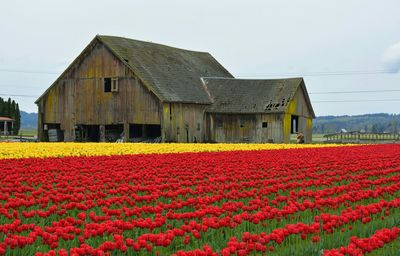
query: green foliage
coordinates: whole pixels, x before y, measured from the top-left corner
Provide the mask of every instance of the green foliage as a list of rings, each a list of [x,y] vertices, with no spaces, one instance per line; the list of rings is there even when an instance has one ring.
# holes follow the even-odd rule
[[[313,129],[313,133],[325,134],[340,132],[342,128],[348,131],[360,131],[380,133],[384,132],[393,133],[398,133],[400,130],[400,114],[389,114],[382,113],[378,114],[370,114],[350,116],[325,116],[317,117],[314,121]]]
[[[21,123],[21,117],[18,103],[17,103],[9,97],[7,101],[0,97],[0,116],[4,117],[8,117],[13,119],[15,120],[13,128],[13,133],[16,134],[19,132]]]

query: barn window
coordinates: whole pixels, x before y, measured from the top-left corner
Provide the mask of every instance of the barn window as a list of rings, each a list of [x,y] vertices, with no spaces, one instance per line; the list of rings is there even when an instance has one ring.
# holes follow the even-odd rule
[[[201,124],[199,123],[197,123],[197,131],[200,131],[201,129]]]
[[[111,81],[111,92],[118,92],[118,78],[112,78]]]
[[[104,92],[111,92],[111,87],[112,81],[111,83],[111,78],[104,78]]]
[[[298,131],[298,126],[299,120],[298,116],[293,116],[295,115],[291,116],[291,133],[294,134],[292,133],[297,133]]]
[[[223,126],[223,124],[222,120],[216,120],[216,124],[217,128],[222,128]]]
[[[240,119],[240,126],[242,129],[245,125],[245,120],[244,119]]]
[[[262,128],[267,128],[268,127],[268,123],[266,122],[262,122]]]

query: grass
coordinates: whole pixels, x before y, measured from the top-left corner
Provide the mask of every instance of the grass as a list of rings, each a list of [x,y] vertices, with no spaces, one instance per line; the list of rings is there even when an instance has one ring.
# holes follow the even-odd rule
[[[324,134],[312,134],[312,142],[310,143],[315,144],[320,144],[324,142],[325,141]],[[290,137],[290,144],[296,144],[297,142],[297,135],[295,134],[291,134]]]
[[[37,136],[37,129],[31,128],[24,128],[26,129],[22,129],[20,130],[18,135],[29,137]]]
[[[1,134],[0,135],[0,141],[6,141],[12,139],[16,137],[36,137],[37,135],[37,130],[33,128],[26,128],[24,129],[20,129],[18,135],[9,135],[5,136]]]

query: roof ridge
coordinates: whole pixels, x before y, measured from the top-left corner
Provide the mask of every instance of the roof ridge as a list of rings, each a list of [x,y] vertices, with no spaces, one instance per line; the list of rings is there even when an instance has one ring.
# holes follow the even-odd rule
[[[261,79],[242,78],[238,78],[220,77],[201,77],[204,79],[214,79],[229,80],[246,81],[274,81],[291,80],[300,80],[305,79],[302,77],[297,77],[281,78],[265,79],[259,78]]]
[[[107,35],[101,35],[99,34],[95,36],[101,40],[101,38],[109,38],[122,39],[137,42],[151,45],[155,45],[159,46],[166,47],[182,51],[185,51],[195,53],[209,54],[212,55],[208,52],[204,51],[198,51],[186,49],[176,47],[160,43],[157,43],[150,41],[139,40],[126,37],[117,36]]]

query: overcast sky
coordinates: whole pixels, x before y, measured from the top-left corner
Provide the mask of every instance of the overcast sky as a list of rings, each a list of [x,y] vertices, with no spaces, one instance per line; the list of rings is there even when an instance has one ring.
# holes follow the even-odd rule
[[[37,112],[35,97],[41,95],[93,38],[97,34],[113,35],[154,42],[186,49],[209,52],[236,77],[257,78],[277,78],[303,76],[317,115],[348,115],[383,112],[400,114],[400,0],[338,0],[332,1],[310,0],[243,1],[225,0],[179,1],[175,0],[115,1],[98,0],[64,1],[45,0],[27,1],[15,0],[9,1],[1,0],[0,31],[0,97],[6,98],[10,95],[24,95],[32,97],[14,96],[21,109],[30,112]],[[332,94],[315,94],[321,92],[354,92],[358,93]],[[357,91],[379,91],[375,92],[361,92]]]

